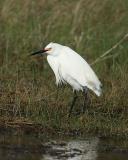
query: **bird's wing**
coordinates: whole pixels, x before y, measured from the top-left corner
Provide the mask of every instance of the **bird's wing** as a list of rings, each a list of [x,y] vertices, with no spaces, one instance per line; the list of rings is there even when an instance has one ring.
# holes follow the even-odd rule
[[[96,75],[88,63],[78,54],[74,51],[68,47],[64,47],[64,49],[60,52],[64,52],[61,54],[60,53],[59,62],[61,67],[62,75],[63,73],[63,78],[67,77],[65,76],[70,76],[78,82],[82,86],[86,86],[92,90],[100,90],[100,86],[101,84]],[[97,93],[96,93],[97,95],[99,94]]]

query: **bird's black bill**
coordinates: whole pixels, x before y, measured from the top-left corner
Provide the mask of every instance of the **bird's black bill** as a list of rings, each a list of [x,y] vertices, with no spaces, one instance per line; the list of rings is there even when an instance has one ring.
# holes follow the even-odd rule
[[[46,53],[46,50],[42,50],[44,49],[37,51],[29,55],[31,56],[44,53],[45,51]]]

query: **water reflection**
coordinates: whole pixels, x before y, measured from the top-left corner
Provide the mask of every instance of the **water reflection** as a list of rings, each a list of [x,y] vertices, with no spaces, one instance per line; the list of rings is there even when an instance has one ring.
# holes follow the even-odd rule
[[[76,140],[69,139],[64,140],[60,139],[50,140],[50,138],[45,138],[47,137],[41,138],[42,139],[32,136],[25,136],[27,135],[20,136],[0,135],[0,160],[127,160],[128,154],[128,143],[123,144],[120,144],[120,141],[116,142],[112,140],[106,141],[107,140],[102,140],[96,137],[89,137],[83,140],[82,140],[74,139]]]
[[[99,139],[97,138],[89,138],[83,141],[84,140],[72,140],[66,143],[68,144],[65,145],[60,147],[60,145],[54,144],[52,146],[52,150],[55,151],[54,154],[52,152],[45,155],[43,155],[42,160],[60,160],[58,159],[63,160],[95,160],[97,157],[97,150]]]

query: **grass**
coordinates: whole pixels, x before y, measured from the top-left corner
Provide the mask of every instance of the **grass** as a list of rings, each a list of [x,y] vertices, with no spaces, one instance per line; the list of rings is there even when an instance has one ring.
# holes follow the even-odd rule
[[[25,1],[8,0],[4,1],[0,0],[0,20],[1,24],[0,31],[0,109],[0,119],[1,123],[4,121],[6,125],[12,122],[29,122],[38,123],[45,127],[53,128],[53,130],[59,129],[65,132],[72,130],[79,131],[84,134],[89,133],[94,133],[104,136],[109,136],[128,137],[128,85],[127,81],[128,77],[128,48],[127,41],[125,41],[117,48],[110,53],[111,57],[92,66],[92,67],[100,78],[103,84],[103,95],[98,99],[94,94],[90,92],[91,104],[84,115],[78,116],[72,116],[69,120],[67,117],[70,101],[72,97],[72,89],[67,87],[57,89],[55,85],[55,78],[50,68],[47,64],[46,59],[41,57],[32,58],[28,57],[29,54],[42,46],[44,46],[51,41],[61,43],[70,47],[71,47],[83,56],[91,64],[94,60],[119,41],[128,31],[128,21],[127,17],[128,13],[128,0],[123,1],[119,0],[115,2],[112,0],[92,0],[94,1],[86,0],[73,1],[67,0],[55,0],[51,1],[39,0],[38,2],[29,0]],[[82,105],[82,99],[81,94],[76,109],[77,111]]]

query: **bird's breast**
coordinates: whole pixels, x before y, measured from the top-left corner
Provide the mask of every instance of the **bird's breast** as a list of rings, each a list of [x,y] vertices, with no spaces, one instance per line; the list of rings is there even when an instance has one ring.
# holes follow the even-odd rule
[[[61,75],[60,66],[59,62],[57,58],[58,57],[54,57],[49,55],[48,57],[47,55],[47,60],[49,64],[55,75],[56,79],[56,84],[59,85],[57,84],[61,83],[62,79],[63,79]]]

